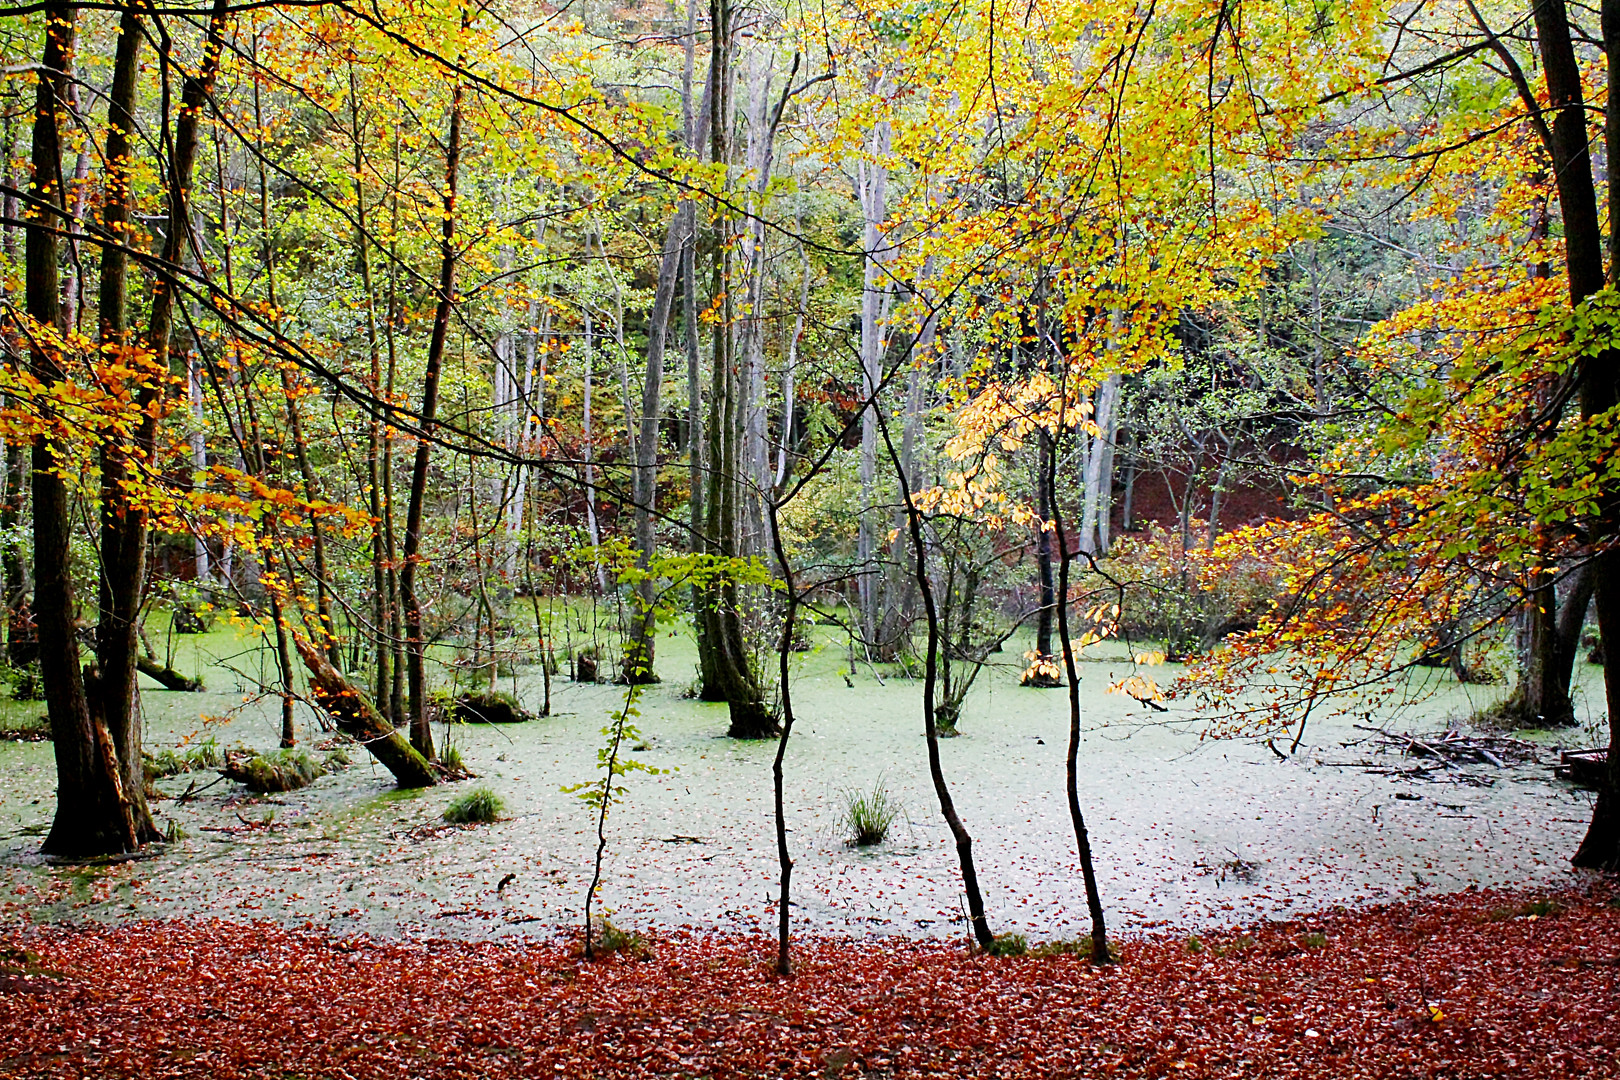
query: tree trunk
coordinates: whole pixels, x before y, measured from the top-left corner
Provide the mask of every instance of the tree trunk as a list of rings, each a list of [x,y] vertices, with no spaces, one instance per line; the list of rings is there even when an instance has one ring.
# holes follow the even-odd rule
[[[216,0],[210,15],[202,60],[196,74],[184,79],[167,172],[167,219],[159,273],[153,288],[145,345],[148,358],[128,366],[143,373],[133,400],[141,416],[131,445],[124,445],[122,433],[112,432],[102,441],[100,611],[96,640],[98,710],[110,729],[124,772],[124,783],[137,829],[143,840],[159,836],[145,805],[137,672],[139,619],[146,581],[149,511],[129,490],[136,470],[156,467],[160,403],[168,379],[179,287],[175,270],[185,262],[191,230],[191,192],[202,114],[210,100],[219,66],[229,12],[227,0]],[[112,170],[107,199],[117,230],[128,233],[133,223],[127,169],[130,162],[141,28],[132,10],[121,24],[110,111],[107,160],[122,164]],[[103,247],[102,343],[121,347],[127,344],[126,266],[121,252],[111,245]]]
[[[1589,564],[1571,573],[1563,598],[1559,598],[1554,575],[1543,569],[1532,574],[1532,587],[1528,592],[1525,615],[1528,633],[1518,682],[1512,695],[1502,704],[1502,714],[1517,725],[1528,727],[1568,727],[1577,723],[1570,691],[1581,631],[1592,599],[1593,577]]]
[[[857,162],[857,192],[863,213],[863,286],[860,316],[860,355],[863,402],[859,473],[862,501],[857,544],[859,616],[863,636],[868,643],[877,641],[881,607],[881,576],[875,561],[878,545],[878,533],[884,518],[877,506],[876,467],[879,420],[874,396],[883,376],[885,318],[891,291],[883,271],[885,256],[880,228],[887,217],[887,170],[879,159],[889,153],[891,131],[887,122],[878,122],[871,133],[871,159]]]
[[[28,609],[28,584],[23,545],[16,540],[26,498],[27,475],[24,459],[25,441],[14,438],[6,441],[4,455],[4,496],[0,503],[0,530],[6,537],[0,550],[0,581],[5,607],[6,661],[15,668],[34,663],[38,655],[31,614]],[[4,139],[5,177],[8,188],[20,187],[27,180],[12,174],[10,166],[15,157],[17,115],[20,111],[14,90],[8,92]],[[9,264],[16,259],[16,227],[9,223],[18,220],[18,201],[8,189],[0,203],[0,215],[7,223],[0,226],[0,248]],[[6,338],[7,360],[20,371],[23,358],[13,351],[13,340]],[[6,300],[15,306],[15,286],[8,280],[5,285]]]
[[[1580,69],[1573,48],[1564,0],[1535,0],[1534,13],[1552,119],[1552,154],[1565,236],[1565,257],[1572,305],[1577,305],[1606,285],[1601,251],[1602,235],[1596,209]],[[1620,868],[1620,550],[1605,546],[1593,560],[1595,603],[1604,658],[1610,741],[1606,776],[1598,791],[1590,827],[1572,861],[1577,866],[1612,870]],[[1620,355],[1611,349],[1580,360],[1580,410],[1587,422],[1620,404]],[[1595,529],[1598,545],[1610,545],[1620,532],[1620,500],[1613,491],[1604,492]],[[1601,14],[1605,48],[1611,64],[1620,63],[1620,0],[1603,0]],[[1605,130],[1608,161],[1620,152],[1620,84],[1610,81]],[[1620,220],[1611,220],[1611,246],[1616,257],[1611,276],[1620,270]],[[1610,168],[1610,207],[1620,205],[1615,186],[1620,180]]]
[[[896,473],[913,548],[916,579],[922,599],[927,625],[927,641],[924,664],[923,714],[930,773],[941,811],[954,839],[968,904],[969,922],[974,939],[981,948],[989,948],[995,941],[990,929],[972,854],[972,839],[955,808],[953,799],[943,774],[936,718],[936,688],[941,640],[940,623],[928,570],[921,512],[913,500],[909,483],[880,411],[873,410],[883,440]]]
[[[1038,446],[1035,481],[1039,521],[1036,548],[1039,597],[1035,649],[1035,665],[1042,670],[1032,668],[1023,681],[1024,685],[1042,688],[1055,688],[1063,685],[1061,678],[1048,673],[1051,659],[1054,655],[1053,642],[1054,618],[1057,600],[1053,569],[1052,545],[1053,533],[1044,524],[1052,519],[1054,498],[1050,478],[1055,470],[1055,464],[1051,459],[1054,450],[1043,439]]]
[[[122,782],[137,834],[142,841],[159,838],[145,801],[138,689],[136,675],[139,610],[144,586],[146,547],[145,509],[131,502],[127,490],[130,449],[122,429],[106,433],[100,452],[102,499],[98,600],[96,700],[92,704],[108,727],[120,757]],[[143,29],[139,15],[130,8],[121,17],[108,105],[107,170],[101,217],[109,233],[125,243],[133,242],[132,142]],[[127,257],[119,246],[102,247],[99,291],[100,343],[133,370],[141,370],[140,361],[123,358],[132,345],[128,322]],[[158,391],[158,379],[167,374],[167,350],[152,349],[154,363],[134,396],[149,411]],[[133,457],[150,461],[149,446],[155,451],[155,428],[143,419],[137,431]],[[179,201],[182,215],[189,210],[175,182],[181,160],[183,130],[178,130],[170,179],[170,202]],[[180,250],[165,240],[165,257]],[[159,282],[157,290],[172,294],[172,286]],[[162,370],[155,366],[158,356],[165,358]],[[194,151],[195,125],[189,128]],[[171,209],[169,229],[176,221]]]
[[[387,722],[362,692],[347,681],[326,659],[322,653],[300,636],[294,636],[294,643],[309,673],[309,685],[316,704],[331,716],[340,731],[361,743],[394,777],[400,788],[414,788],[433,786],[438,782],[438,774],[433,764]]]
[[[1089,836],[1078,794],[1078,759],[1081,736],[1080,678],[1068,618],[1068,586],[1073,557],[1069,549],[1061,508],[1054,499],[1052,508],[1054,529],[1058,540],[1060,555],[1059,588],[1057,619],[1068,686],[1069,712],[1069,734],[1066,758],[1066,795],[1077,846],[1092,927],[1091,940],[1091,958],[1094,964],[1108,964],[1111,960],[1107,939],[1105,919]],[[1048,465],[1047,484],[1055,489],[1055,466],[1056,450],[1054,445],[1047,456]],[[1044,444],[1048,438],[1043,432],[1040,438]]]
[[[67,456],[59,435],[46,430],[33,441],[34,556],[41,675],[52,734],[58,781],[56,814],[42,849],[46,854],[77,857],[134,851],[140,841],[111,736],[100,714],[92,712],[80,668],[71,569],[70,535],[73,519],[63,469]],[[63,207],[59,113],[66,100],[66,76],[75,42],[77,9],[68,4],[47,6],[45,44],[37,84],[31,160],[32,169],[25,249],[26,312],[36,327],[30,350],[31,373],[48,389],[60,386],[66,379],[53,335],[63,332],[56,229],[61,226]],[[44,417],[53,423],[63,423],[52,409]]]
[[[1109,545],[1109,531],[1113,477],[1113,442],[1117,428],[1117,401],[1119,393],[1119,375],[1111,375],[1099,387],[1095,396],[1095,412],[1092,418],[1098,429],[1098,434],[1090,437],[1090,452],[1087,456],[1083,479],[1083,503],[1078,542],[1080,551],[1090,554],[1106,553]]]
[[[367,422],[367,471],[369,512],[372,518],[371,550],[373,602],[372,608],[374,652],[374,701],[391,724],[398,720],[391,707],[390,693],[393,682],[394,637],[390,625],[394,597],[390,584],[382,467],[384,433],[379,419],[373,414]],[[349,73],[351,134],[353,143],[353,157],[356,227],[355,234],[356,254],[365,296],[366,328],[369,363],[369,392],[383,398],[382,358],[377,316],[376,289],[371,264],[363,168],[362,137],[359,116],[359,89],[352,66]]]
[[[736,307],[731,295],[735,277],[728,238],[733,226],[727,206],[719,204],[710,239],[714,247],[713,295],[720,298],[720,318],[714,329],[712,379],[706,435],[703,551],[727,560],[740,556],[738,499],[741,431],[735,351]],[[696,598],[702,701],[727,701],[730,717],[728,735],[735,738],[763,738],[777,734],[775,721],[766,705],[750,661],[744,638],[736,584],[723,578],[700,590]],[[731,20],[733,12],[730,0],[710,0],[713,43],[709,79],[711,160],[729,163]]]
[[[690,203],[683,201],[671,221],[665,237],[653,304],[647,330],[648,337],[632,495],[634,501],[637,566],[644,574],[636,584],[636,610],[630,614],[634,624],[626,646],[622,675],[628,684],[650,684],[658,681],[654,668],[657,583],[648,572],[656,546],[655,516],[657,489],[657,467],[665,345],[688,222]]]
[[[167,690],[183,692],[200,692],[205,689],[202,680],[186,676],[171,667],[160,662],[155,658],[141,653],[136,661],[138,671],[152,678]]]
[[[461,108],[463,88],[458,80],[453,91],[448,134],[437,303],[425,368],[420,423],[422,431],[415,451],[404,536],[403,567],[399,580],[405,626],[411,743],[424,760],[433,761],[435,753],[426,705],[425,642],[423,634],[421,602],[416,587],[431,446],[429,441],[437,409],[440,375],[454,301],[456,259],[454,231],[461,145]]]

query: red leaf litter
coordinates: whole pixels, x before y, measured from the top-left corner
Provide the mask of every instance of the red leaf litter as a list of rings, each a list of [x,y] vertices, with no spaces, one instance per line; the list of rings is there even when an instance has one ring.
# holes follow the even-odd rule
[[[761,938],[660,938],[644,960],[618,956],[587,964],[561,943],[478,944],[342,938],[266,924],[176,922],[0,930],[0,1075],[64,1077],[854,1077],[1444,1077],[1620,1077],[1620,892],[1600,883],[1558,895],[1467,893],[1187,940],[1179,935],[1125,941],[1121,963],[1103,971],[1072,955],[994,959],[949,946],[892,940],[819,940],[796,943],[793,979],[772,973],[773,943]]]

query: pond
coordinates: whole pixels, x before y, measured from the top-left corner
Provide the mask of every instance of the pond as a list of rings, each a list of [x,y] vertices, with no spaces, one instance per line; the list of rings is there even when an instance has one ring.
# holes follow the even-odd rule
[[[478,780],[403,793],[359,750],[353,765],[294,793],[260,798],[225,780],[187,800],[155,803],[160,828],[172,822],[185,836],[138,859],[101,867],[54,867],[36,853],[53,808],[54,768],[49,742],[0,742],[0,887],[6,918],[101,920],[206,916],[316,924],[340,932],[466,937],[551,934],[578,921],[595,851],[592,810],[560,788],[596,777],[597,749],[623,688],[556,680],[553,716],[514,726],[456,726],[451,734]],[[1450,768],[1427,780],[1399,774],[1412,760],[1378,753],[1369,734],[1345,719],[1313,721],[1300,752],[1283,762],[1262,744],[1200,740],[1196,713],[1184,703],[1156,713],[1104,688],[1128,667],[1121,652],[1082,663],[1085,728],[1080,785],[1111,925],[1119,929],[1229,925],[1472,885],[1551,886],[1568,881],[1567,859],[1585,829],[1589,796],[1551,778],[1552,748],[1587,736],[1547,736],[1541,760]],[[796,659],[794,694],[799,720],[786,762],[797,932],[950,936],[964,934],[959,869],[928,778],[918,682],[864,665],[848,677],[843,651],[830,641]],[[777,876],[770,771],[775,745],[725,739],[726,708],[683,698],[695,652],[679,632],[660,640],[659,668],[667,677],[641,701],[639,760],[670,772],[631,775],[612,814],[599,906],[618,925],[748,931],[773,927]],[[1063,789],[1068,704],[1063,691],[1018,688],[1012,644],[1004,667],[986,671],[963,713],[962,736],[943,742],[944,770],[973,842],[993,928],[1045,940],[1082,934],[1087,916]],[[212,735],[223,745],[274,746],[280,702],[255,697],[269,663],[251,641],[223,631],[181,640],[177,667],[204,671],[211,689],[202,695],[161,691],[143,679],[149,749]],[[845,845],[845,795],[881,782],[904,810],[884,843],[864,849]],[[1445,681],[1421,708],[1376,718],[1402,730],[1437,730],[1503,692]],[[487,826],[446,827],[441,814],[454,796],[484,783],[506,803],[503,819]],[[1582,665],[1580,708],[1601,707],[1599,669]],[[541,672],[528,666],[514,683],[526,706],[539,705]],[[196,772],[158,782],[170,797],[216,779]],[[304,711],[304,737],[327,738]]]

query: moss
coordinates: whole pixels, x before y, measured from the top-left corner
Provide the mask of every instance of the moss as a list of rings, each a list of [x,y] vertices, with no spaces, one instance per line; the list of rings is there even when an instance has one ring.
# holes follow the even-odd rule
[[[261,754],[234,753],[229,755],[224,771],[227,776],[245,785],[257,793],[277,793],[302,789],[327,772],[327,765],[303,747],[294,747]]]
[[[465,723],[489,723],[500,724],[525,722],[534,718],[523,709],[515,696],[507,693],[491,691],[463,695],[455,700],[453,706],[453,716],[457,721]]]

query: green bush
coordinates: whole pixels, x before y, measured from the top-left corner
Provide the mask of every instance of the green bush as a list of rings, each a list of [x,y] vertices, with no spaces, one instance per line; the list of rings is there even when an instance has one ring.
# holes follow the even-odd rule
[[[844,793],[846,806],[843,822],[850,834],[846,842],[849,846],[866,847],[883,842],[893,822],[901,811],[901,805],[890,797],[880,777],[869,793],[853,788]]]
[[[505,809],[503,801],[488,787],[478,787],[452,800],[444,812],[444,820],[453,824],[487,823],[495,821]]]

